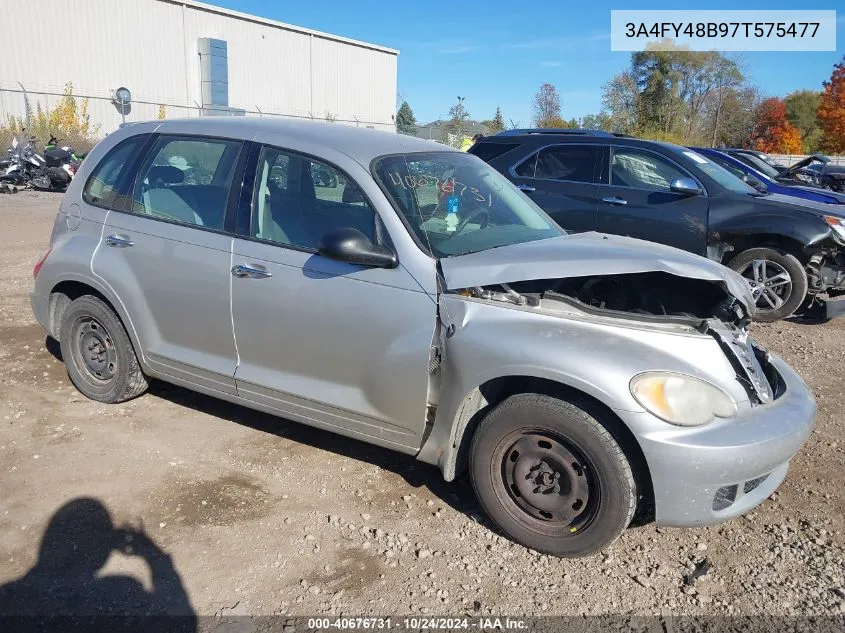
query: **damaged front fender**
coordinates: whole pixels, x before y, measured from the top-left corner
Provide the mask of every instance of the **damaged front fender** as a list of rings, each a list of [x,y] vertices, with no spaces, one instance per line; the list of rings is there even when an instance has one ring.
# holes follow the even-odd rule
[[[549,382],[585,394],[612,409],[623,411],[643,411],[631,395],[628,386],[633,375],[656,368],[683,373],[724,385],[724,376],[734,376],[734,370],[714,339],[688,326],[668,323],[660,325],[611,318],[601,319],[588,314],[563,317],[543,310],[446,293],[440,296],[440,318],[446,324],[440,372],[440,400],[433,424],[418,456],[423,461],[438,465],[447,480],[453,480],[458,471],[458,458],[469,437],[465,432],[476,415],[489,405],[486,388],[495,382],[532,379]],[[740,383],[727,387],[735,401],[749,398]]]

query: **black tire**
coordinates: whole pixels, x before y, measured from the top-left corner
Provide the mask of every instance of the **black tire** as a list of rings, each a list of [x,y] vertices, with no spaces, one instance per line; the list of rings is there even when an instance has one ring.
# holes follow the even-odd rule
[[[788,253],[770,247],[759,247],[745,250],[734,257],[729,263],[729,267],[745,276],[752,285],[752,291],[757,301],[757,310],[753,317],[755,321],[766,322],[774,322],[790,316],[803,305],[807,298],[808,286],[807,274],[803,265],[796,257]],[[789,285],[768,290],[758,285],[761,279],[755,278],[754,261],[766,263],[766,275],[773,269],[777,272],[784,271],[789,277]],[[770,277],[766,276],[763,283]],[[778,298],[782,303],[778,304]]]
[[[631,522],[636,507],[637,489],[632,468],[621,447],[601,421],[576,404],[542,394],[516,394],[501,402],[483,419],[474,435],[470,451],[470,474],[477,497],[490,518],[510,538],[530,548],[560,557],[576,557],[592,554],[613,542]]]
[[[107,304],[95,296],[85,295],[71,302],[63,314],[60,330],[61,351],[69,377],[77,389],[88,398],[105,403],[119,403],[136,397],[145,392],[149,384],[141,369],[130,340],[119,318]]]

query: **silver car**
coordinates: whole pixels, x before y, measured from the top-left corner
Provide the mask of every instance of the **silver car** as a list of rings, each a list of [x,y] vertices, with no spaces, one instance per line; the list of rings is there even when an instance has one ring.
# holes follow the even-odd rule
[[[568,236],[512,184],[476,157],[429,142],[384,132],[311,122],[205,118],[133,124],[110,135],[89,154],[61,204],[47,253],[36,264],[32,307],[39,322],[60,344],[70,378],[83,395],[108,404],[135,398],[153,377],[292,420],[397,450],[439,467],[447,481],[467,470],[484,510],[507,536],[530,547],[563,557],[590,554],[612,542],[639,513],[667,526],[702,526],[738,516],[762,502],[783,481],[791,458],[811,433],[816,405],[806,385],[786,363],[757,346],[746,332],[752,301],[742,277],[715,263],[673,248],[622,237],[592,233]]]

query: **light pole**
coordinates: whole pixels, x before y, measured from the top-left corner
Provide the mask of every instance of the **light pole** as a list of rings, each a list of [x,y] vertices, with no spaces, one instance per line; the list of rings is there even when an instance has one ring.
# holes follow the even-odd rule
[[[457,96],[458,102],[456,112],[457,117],[458,121],[458,144],[460,149],[462,142],[462,125],[464,112],[464,108],[463,104],[465,97]]]

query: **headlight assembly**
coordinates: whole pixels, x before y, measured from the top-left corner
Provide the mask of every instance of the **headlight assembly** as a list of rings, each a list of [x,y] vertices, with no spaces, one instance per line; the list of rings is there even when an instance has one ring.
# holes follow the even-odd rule
[[[647,372],[636,376],[631,380],[630,389],[633,396],[647,411],[669,423],[681,426],[697,426],[706,424],[716,418],[728,418],[734,416],[737,410],[736,404],[730,396],[717,387],[705,381],[686,375],[667,372]]]
[[[823,216],[825,222],[831,227],[833,231],[840,241],[845,242],[845,221],[839,218],[832,216]]]

